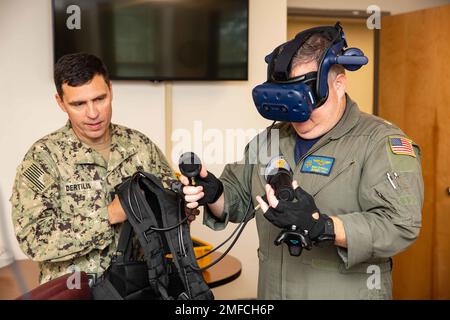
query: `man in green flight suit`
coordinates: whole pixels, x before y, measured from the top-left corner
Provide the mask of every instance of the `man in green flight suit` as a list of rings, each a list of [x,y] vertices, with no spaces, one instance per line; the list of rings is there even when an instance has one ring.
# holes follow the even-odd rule
[[[274,127],[278,132],[279,154],[292,170],[296,201],[289,202],[278,199],[263,173],[271,162],[258,159],[257,164],[241,163],[227,164],[219,180],[203,166],[195,186],[188,186],[187,178],[181,177],[184,187],[185,198],[190,208],[205,204],[204,223],[215,230],[223,229],[229,221],[240,223],[247,211],[252,212],[254,206],[259,205],[253,216],[256,220],[259,239],[258,255],[259,259],[258,299],[392,299],[392,256],[404,250],[414,242],[420,232],[423,189],[419,148],[399,128],[377,117],[361,112],[356,104],[346,93],[346,75],[342,65],[334,64],[328,74],[328,94],[324,103],[312,111],[308,120],[300,122],[282,122]],[[289,64],[289,79],[317,71],[326,52],[333,40],[319,32],[309,36],[297,50]],[[281,231],[293,225],[306,231],[312,241],[319,244],[324,235],[335,240],[326,245],[313,246],[310,251],[304,250],[300,256],[291,256],[286,245],[275,246],[274,241]],[[246,149],[245,159],[249,159],[255,151],[251,147]],[[257,137],[258,141],[264,141],[268,135],[267,130]],[[260,197],[267,195],[267,200]]]
[[[110,265],[112,256],[115,252],[121,225],[127,219],[118,198],[111,199],[115,186],[121,183],[123,179],[140,170],[157,175],[165,183],[173,177],[173,172],[161,151],[147,136],[135,130],[111,123],[112,111],[112,87],[106,67],[101,60],[93,55],[80,53],[62,56],[55,66],[54,78],[57,91],[56,100],[59,106],[68,116],[69,120],[64,127],[42,138],[32,145],[18,168],[11,198],[13,219],[16,236],[21,248],[26,255],[40,264],[40,284],[75,270],[86,272],[95,281]]]

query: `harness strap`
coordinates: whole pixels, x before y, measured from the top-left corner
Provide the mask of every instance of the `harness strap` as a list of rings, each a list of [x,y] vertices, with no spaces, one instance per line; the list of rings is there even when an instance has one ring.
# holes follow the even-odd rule
[[[214,299],[213,295],[203,278],[201,272],[194,270],[192,266],[198,267],[187,221],[181,222],[184,215],[184,203],[181,197],[173,191],[164,188],[158,178],[148,173],[138,172],[125,181],[116,189],[123,208],[128,218],[129,223],[136,234],[143,249],[148,268],[148,277],[150,286],[156,295],[165,300],[170,299]],[[173,297],[169,291],[169,264],[165,256],[166,252],[170,252],[173,258],[173,262],[177,270],[178,277],[181,281],[184,289]],[[149,227],[164,228],[162,232],[153,230]]]

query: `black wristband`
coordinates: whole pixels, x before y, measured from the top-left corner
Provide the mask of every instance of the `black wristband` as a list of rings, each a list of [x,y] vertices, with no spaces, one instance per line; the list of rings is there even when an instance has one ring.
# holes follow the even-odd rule
[[[218,188],[216,194],[213,198],[212,202],[209,203],[214,203],[219,199],[222,194],[224,190],[224,188],[222,183],[218,178],[219,185],[218,183]]]
[[[314,239],[311,240],[313,240],[315,245],[319,247],[326,247],[334,244],[336,235],[335,237],[334,223],[332,219],[327,215],[323,214],[321,214],[321,219],[323,219],[323,228],[318,236]]]
[[[196,185],[203,186],[204,197],[198,201],[199,205],[203,205],[213,203],[219,199],[223,192],[224,188],[222,183],[215,175],[208,171],[208,174],[206,178],[196,177],[195,179]]]

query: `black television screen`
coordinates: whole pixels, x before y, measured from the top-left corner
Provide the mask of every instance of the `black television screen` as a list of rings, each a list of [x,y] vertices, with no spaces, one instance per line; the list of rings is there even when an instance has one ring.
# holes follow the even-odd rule
[[[106,63],[112,79],[172,80],[247,80],[248,70],[248,0],[53,0],[54,56],[55,63],[64,53],[85,52],[97,55]]]

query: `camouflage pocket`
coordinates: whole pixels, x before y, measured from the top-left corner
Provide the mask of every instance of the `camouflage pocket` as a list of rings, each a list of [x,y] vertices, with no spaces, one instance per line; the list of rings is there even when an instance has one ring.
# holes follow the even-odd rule
[[[103,191],[99,190],[95,191],[91,190],[89,191],[77,192],[73,192],[66,194],[61,201],[61,205],[64,212],[68,212],[74,217],[80,217],[81,219],[93,217],[96,211],[107,205],[104,201],[104,195]]]

